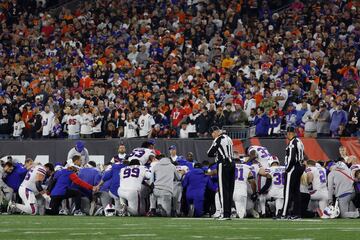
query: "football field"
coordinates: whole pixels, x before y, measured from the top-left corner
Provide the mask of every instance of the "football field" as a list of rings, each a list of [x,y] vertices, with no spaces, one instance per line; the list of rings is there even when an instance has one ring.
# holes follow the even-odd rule
[[[177,218],[148,218],[144,217],[140,218],[130,217],[126,218],[112,217],[88,217],[58,216],[54,217],[50,216],[22,216],[0,216],[0,240],[41,239],[51,239],[62,240],[75,239],[80,240],[84,239],[89,240],[94,239],[98,240],[123,239],[224,239],[232,240],[241,239],[273,239],[280,240],[341,239],[357,239],[360,235],[360,220],[326,220],[314,219],[294,221],[263,219],[260,220],[252,219],[225,221],[217,221],[209,218],[199,219]]]

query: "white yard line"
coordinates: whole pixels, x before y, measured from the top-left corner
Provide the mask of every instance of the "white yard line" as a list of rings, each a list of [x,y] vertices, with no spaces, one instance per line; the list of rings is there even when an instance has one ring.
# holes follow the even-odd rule
[[[158,235],[156,234],[122,234],[118,236],[122,237],[155,237]]]

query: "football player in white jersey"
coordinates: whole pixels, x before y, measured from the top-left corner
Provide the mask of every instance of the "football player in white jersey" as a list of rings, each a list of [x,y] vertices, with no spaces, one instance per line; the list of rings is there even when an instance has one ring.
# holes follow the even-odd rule
[[[262,165],[258,160],[259,159],[258,152],[254,147],[253,149],[249,149],[248,154],[249,152],[249,157],[247,161],[247,165],[249,165],[251,169],[254,179],[256,183],[256,190],[255,192],[251,190],[252,189],[248,187],[248,195],[247,210],[250,210],[250,214],[254,216],[256,218],[260,217],[259,216],[255,209],[260,210],[261,210],[261,207],[257,205],[257,203],[258,191],[265,185],[266,179],[270,176],[266,173],[265,169]],[[260,177],[264,177],[262,182]]]
[[[150,171],[145,168],[147,167],[140,165],[140,161],[136,159],[132,159],[127,167],[121,169],[120,174],[120,186],[118,192],[120,199],[120,211],[119,216],[125,216],[128,212],[132,216],[137,216],[141,214],[140,207],[140,193],[142,186],[142,182],[147,179],[150,179],[151,175]]]
[[[319,201],[319,206],[321,213],[327,207],[328,199],[327,181],[326,170],[318,164],[314,163],[316,162],[312,160],[307,160],[306,163],[307,168],[305,170],[307,177],[308,188],[311,200]]]
[[[51,175],[54,171],[54,166],[50,163],[43,165],[45,166],[32,164],[27,166],[28,171],[22,183],[19,188],[18,192],[24,204],[17,204],[11,203],[9,204],[10,208],[15,208],[20,210],[28,214],[36,215],[38,212],[38,203],[37,199],[41,195],[49,204],[50,200],[50,196],[47,195],[45,189],[43,189],[43,183],[46,177]]]
[[[236,163],[235,168],[235,181],[233,197],[235,204],[237,215],[240,218],[244,218],[246,214],[247,198],[248,192],[247,188],[249,183],[252,189],[252,192],[256,192],[256,185],[253,174],[251,170],[251,167],[245,164],[240,163],[240,160],[236,160],[235,163]]]
[[[147,163],[152,161],[153,158],[155,158],[155,153],[152,149],[146,148],[140,147],[142,148],[137,148],[133,149],[131,153],[129,154],[128,159],[130,161],[134,159],[139,160],[141,165],[143,165],[147,164]]]
[[[266,147],[259,146],[253,145],[254,146],[250,146],[247,150],[247,154],[250,155],[250,152],[254,150],[256,151],[257,155],[257,160],[265,169],[269,167],[269,162],[272,161],[272,155],[271,155]]]
[[[260,202],[261,210],[262,214],[265,214],[265,204],[266,200],[271,199],[275,199],[275,216],[278,216],[283,205],[284,197],[284,184],[285,172],[285,168],[284,166],[280,166],[280,162],[277,157],[274,156],[272,161],[270,161],[270,167],[265,170],[265,171],[268,175],[266,176],[270,176],[267,180],[266,184],[263,186],[259,193],[261,194],[259,198]],[[268,192],[266,191],[269,190]]]

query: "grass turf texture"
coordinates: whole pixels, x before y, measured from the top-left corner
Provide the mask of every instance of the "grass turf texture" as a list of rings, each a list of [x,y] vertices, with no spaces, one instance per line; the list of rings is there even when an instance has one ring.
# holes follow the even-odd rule
[[[304,240],[317,239],[356,239],[360,236],[360,219],[348,220],[344,219],[328,220],[315,219],[296,221],[262,219],[258,220],[254,219],[250,219],[226,221],[216,221],[212,219],[157,218],[148,218],[144,217],[140,218],[130,217],[126,218],[112,217],[84,217],[62,216],[0,216],[0,240],[7,240],[34,239],[38,240],[45,239],[67,240],[70,239],[82,240],[101,239],[105,240],[116,239],[204,239],[225,239],[229,240],[244,239],[264,239],[291,240],[300,239]]]

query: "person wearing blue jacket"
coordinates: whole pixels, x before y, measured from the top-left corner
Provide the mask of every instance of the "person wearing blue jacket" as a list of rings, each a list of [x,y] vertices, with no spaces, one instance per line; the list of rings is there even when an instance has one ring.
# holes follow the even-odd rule
[[[270,126],[270,122],[269,118],[265,112],[264,114],[264,109],[263,107],[259,107],[257,110],[258,115],[255,117],[254,124],[256,125],[255,130],[256,136],[260,137],[267,136],[268,136],[269,126]]]
[[[120,173],[121,169],[127,166],[128,162],[127,161],[123,161],[122,163],[118,162],[114,163],[111,167],[111,169],[105,172],[98,186],[100,186],[101,194],[105,194],[103,190],[106,190],[102,188],[108,184],[108,190],[105,192],[108,192],[109,196],[114,199],[115,204],[115,208],[118,212],[120,209],[120,200],[118,194],[118,190],[120,186]],[[105,200],[103,196],[100,196],[101,201],[104,208],[109,203],[105,203]]]
[[[73,183],[79,186],[88,190],[96,192],[98,191],[98,187],[93,186],[82,180],[77,175],[78,168],[75,164],[70,164],[67,168],[57,171],[54,175],[49,184],[48,191],[50,191],[50,195],[51,199],[50,204],[50,209],[46,212],[52,215],[56,215],[59,213],[59,209],[62,201],[65,199],[73,198],[75,203],[75,210],[74,215],[80,216],[85,215],[81,211],[81,198],[82,194],[79,190],[72,187]]]
[[[176,161],[179,166],[186,166],[190,169],[188,170],[192,170],[194,168],[192,163],[187,160],[184,156],[179,156]]]
[[[85,182],[93,186],[97,186],[100,181],[102,176],[100,172],[96,167],[96,163],[93,161],[89,161],[85,166],[84,168],[80,169],[79,173],[78,174],[79,178]],[[91,205],[96,203],[89,203],[93,201],[93,196],[92,191],[88,190],[77,185],[73,183],[72,186],[76,189],[80,190],[83,196],[82,197],[82,209],[83,209],[85,213],[92,215],[92,214],[94,210],[90,211],[91,207]],[[94,208],[96,206],[95,205],[92,207]]]
[[[6,175],[4,179],[3,180],[6,185],[12,189],[13,189],[14,193],[17,193],[19,188],[27,173],[27,169],[21,164],[19,163],[15,163],[8,161],[10,162],[6,162],[3,168]]]
[[[337,103],[334,100],[335,106],[335,110],[332,114],[331,117],[330,130],[333,138],[339,136],[339,132],[340,126],[345,126],[347,123],[347,116],[345,111],[343,110],[342,109],[342,105]]]
[[[79,171],[78,176],[80,179],[86,182],[91,185],[95,186],[98,185],[102,177],[100,172],[96,167],[96,163],[92,161],[89,161],[86,166]],[[84,195],[85,196],[91,200],[92,198],[92,191],[82,188],[77,185],[73,183],[73,185],[74,187],[79,189]]]
[[[186,197],[188,205],[194,205],[194,213],[195,217],[200,217],[203,215],[204,199],[206,189],[208,188],[214,191],[216,190],[209,176],[205,175],[205,173],[202,168],[202,164],[196,163],[194,169],[190,171],[186,174],[184,179],[182,183],[183,187],[186,188]],[[192,215],[192,211],[189,211],[189,215]]]

